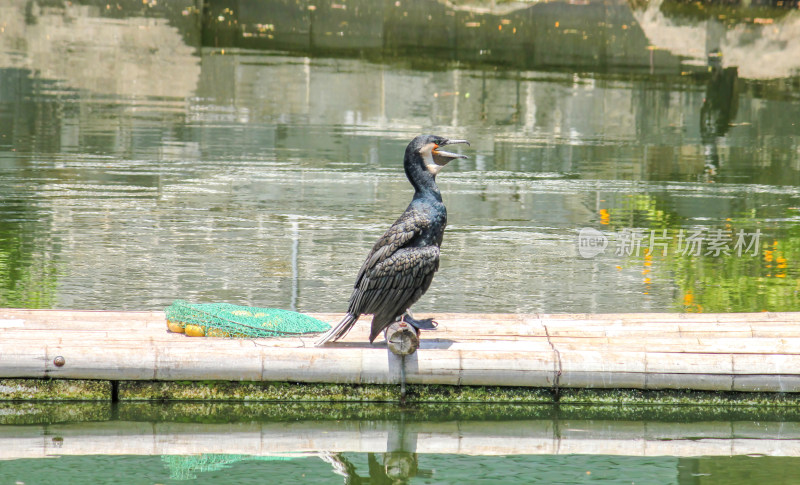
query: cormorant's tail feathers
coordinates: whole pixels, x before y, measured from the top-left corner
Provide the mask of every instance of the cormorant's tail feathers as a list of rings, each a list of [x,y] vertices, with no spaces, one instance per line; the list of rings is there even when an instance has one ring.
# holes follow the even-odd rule
[[[339,323],[315,341],[314,345],[318,347],[323,345],[328,342],[336,341],[344,337],[350,330],[359,318],[359,316],[348,313],[344,317]]]

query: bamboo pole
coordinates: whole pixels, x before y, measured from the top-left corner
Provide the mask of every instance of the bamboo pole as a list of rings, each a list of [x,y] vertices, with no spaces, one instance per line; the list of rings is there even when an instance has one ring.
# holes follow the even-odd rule
[[[752,313],[744,314],[637,314],[573,315],[437,314],[438,330],[422,332],[418,351],[406,357],[406,379],[409,384],[482,385],[587,388],[683,389],[741,391],[800,392],[800,313]],[[125,312],[0,309],[0,378],[58,378],[116,380],[224,380],[396,384],[400,377],[400,359],[389,359],[385,344],[368,345],[368,318],[358,324],[344,340],[321,348],[313,347],[314,336],[265,339],[192,338],[167,332],[163,312]],[[313,315],[327,321],[338,321],[340,314]]]

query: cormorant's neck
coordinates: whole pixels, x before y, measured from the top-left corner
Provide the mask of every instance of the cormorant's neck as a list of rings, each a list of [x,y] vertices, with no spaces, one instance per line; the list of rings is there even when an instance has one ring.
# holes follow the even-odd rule
[[[415,190],[414,199],[422,198],[426,198],[430,197],[438,201],[438,202],[442,202],[442,199],[440,191],[435,181],[435,177],[431,175],[429,181],[422,185],[411,184],[414,185]]]
[[[440,202],[442,201],[441,194],[435,180],[435,175],[426,169],[423,161],[421,159],[417,160],[412,160],[412,163],[405,163],[405,171],[409,181],[415,189],[414,199],[430,197]]]

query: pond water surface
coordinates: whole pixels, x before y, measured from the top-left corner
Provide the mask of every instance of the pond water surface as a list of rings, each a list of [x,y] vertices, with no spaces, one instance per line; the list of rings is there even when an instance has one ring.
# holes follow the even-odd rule
[[[449,215],[439,274],[415,309],[422,312],[720,312],[800,310],[800,18],[796,2],[727,7],[671,1],[458,2],[357,0],[319,5],[309,1],[207,2],[204,10],[191,1],[162,2],[36,1],[10,0],[0,5],[0,307],[159,310],[178,299],[326,312],[344,312],[354,276],[372,243],[407,205],[412,193],[401,168],[403,149],[416,134],[429,133],[471,140],[466,159],[452,162],[438,178]],[[540,483],[711,483],[796,482],[798,448],[769,458],[730,448],[721,457],[688,459],[677,451],[656,456],[619,456],[604,450],[486,457],[431,450],[417,458],[415,483],[529,482],[534,475]],[[218,483],[263,482],[264,476],[281,477],[281,483],[342,482],[347,463],[305,456],[284,460],[209,458],[229,464],[177,476],[165,456],[111,456],[95,451],[52,459],[19,457],[0,463],[3,482],[45,483],[86,481],[160,483],[181,478]],[[360,476],[392,457],[353,450],[347,458]],[[182,456],[223,453],[200,447]],[[118,476],[95,474],[111,464]],[[36,439],[53,439],[45,428]]]
[[[95,403],[45,405],[15,404],[0,419],[0,482],[7,483],[44,484],[57,483],[313,483],[378,484],[401,483],[509,483],[578,484],[583,483],[683,485],[742,484],[759,483],[792,484],[800,480],[797,453],[800,440],[797,411],[793,408],[753,409],[727,405],[700,407],[683,406],[477,405],[421,405],[400,409],[396,405],[303,403],[283,404],[171,403],[173,404],[126,403],[115,405]]]
[[[453,162],[438,178],[449,216],[439,275],[417,310],[466,312],[775,311],[799,309],[798,264],[800,257],[800,66],[784,38],[800,26],[797,10],[769,9],[755,11],[731,9],[728,21],[674,14],[664,4],[584,3],[513,4],[497,11],[429,2],[380,5],[380,17],[355,8],[333,9],[350,31],[329,31],[318,10],[265,2],[265,11],[234,10],[213,2],[203,23],[193,7],[93,3],[17,2],[3,7],[0,64],[0,306],[138,310],[163,308],[176,298],[326,312],[343,312],[355,274],[372,243],[406,206],[412,193],[400,166],[405,145],[420,132],[470,139],[469,159]],[[704,41],[685,51],[659,40],[677,28]],[[428,10],[450,23],[434,28],[442,37],[420,37],[412,27],[425,28]],[[243,46],[293,50],[247,50]]]

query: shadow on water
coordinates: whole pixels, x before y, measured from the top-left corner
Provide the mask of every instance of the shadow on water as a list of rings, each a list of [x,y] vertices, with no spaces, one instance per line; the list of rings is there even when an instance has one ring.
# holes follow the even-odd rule
[[[787,46],[782,37],[772,38],[767,32],[782,24],[797,25],[796,1],[769,0],[741,6],[736,2],[692,2],[676,0],[661,0],[636,2],[583,0],[546,2],[507,2],[404,0],[353,0],[319,4],[313,0],[253,2],[230,0],[207,1],[203,17],[202,40],[204,46],[283,50],[318,55],[354,55],[385,59],[403,57],[417,68],[424,66],[435,69],[447,61],[495,65],[510,69],[531,70],[563,69],[571,72],[678,73],[693,66],[697,72],[705,72],[705,55],[732,47],[738,60],[761,63],[757,68],[745,67],[750,77],[766,79],[797,74],[800,63],[796,46]],[[702,44],[687,44],[686,33],[705,41],[705,53]],[[773,57],[767,62],[755,60],[768,52]],[[681,28],[685,38],[668,38]]]

